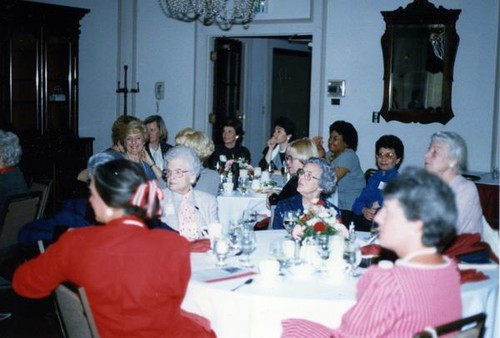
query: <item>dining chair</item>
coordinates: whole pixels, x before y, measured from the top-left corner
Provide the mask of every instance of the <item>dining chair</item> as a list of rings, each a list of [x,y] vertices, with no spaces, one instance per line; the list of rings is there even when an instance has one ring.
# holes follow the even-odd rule
[[[64,337],[71,338],[98,338],[99,334],[97,329],[86,293],[83,287],[67,282],[65,282],[57,287],[55,294],[56,307],[59,321]]]
[[[454,332],[459,332],[455,337],[460,338],[482,338],[484,334],[484,326],[486,318],[486,313],[480,313],[475,315],[457,320],[452,322],[435,327],[429,327],[422,331],[414,334],[413,338],[433,338],[438,337]]]
[[[42,193],[38,191],[33,191],[26,193],[8,197],[7,202],[7,206],[4,214],[0,218],[0,250],[18,244],[18,232],[23,225],[36,219],[39,207],[42,197]]]
[[[48,202],[50,193],[52,186],[52,180],[50,179],[36,179],[34,180],[33,180],[30,186],[30,191],[39,191],[42,193],[42,197],[36,218],[37,219],[41,219],[45,214],[46,207]]]

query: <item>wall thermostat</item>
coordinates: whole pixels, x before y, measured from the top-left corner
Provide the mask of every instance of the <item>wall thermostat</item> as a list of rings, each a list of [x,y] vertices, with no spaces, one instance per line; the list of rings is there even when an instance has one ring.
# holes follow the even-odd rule
[[[345,80],[328,80],[328,86],[327,90],[328,92],[328,96],[333,97],[344,97],[345,95]]]

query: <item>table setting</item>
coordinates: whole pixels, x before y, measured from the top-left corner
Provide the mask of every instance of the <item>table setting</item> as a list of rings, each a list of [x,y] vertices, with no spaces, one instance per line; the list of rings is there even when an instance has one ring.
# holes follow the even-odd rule
[[[289,318],[300,318],[312,320],[331,327],[339,326],[343,314],[355,303],[357,283],[367,267],[362,262],[361,248],[374,241],[372,233],[352,231],[345,237],[338,235],[329,236],[327,243],[322,239],[312,239],[299,243],[289,237],[289,233],[285,230],[252,231],[249,223],[242,222],[226,228],[220,225],[221,231],[216,234],[224,239],[220,243],[215,237],[210,250],[191,254],[192,275],[182,307],[186,310],[208,318],[218,337],[279,337],[281,332],[281,320]],[[487,269],[483,270],[489,279],[463,284],[462,289],[463,316],[485,311],[488,315],[486,331],[498,333],[496,314],[498,291],[498,265],[495,269]],[[242,231],[254,232],[249,239],[242,239],[241,235]],[[354,254],[348,253],[352,243],[355,247]],[[222,265],[220,255],[224,255]]]

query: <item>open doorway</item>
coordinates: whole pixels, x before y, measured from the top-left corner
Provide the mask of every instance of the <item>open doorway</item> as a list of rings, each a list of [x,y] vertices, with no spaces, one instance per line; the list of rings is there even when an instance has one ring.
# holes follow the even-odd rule
[[[261,153],[271,133],[271,127],[274,120],[280,116],[287,116],[296,122],[299,137],[309,136],[312,36],[279,36],[214,38],[214,46],[213,79],[212,132],[214,141],[219,142],[221,138],[220,123],[227,117],[237,117],[242,120],[245,132],[243,144],[249,149],[252,155],[252,164],[257,164],[261,157]]]

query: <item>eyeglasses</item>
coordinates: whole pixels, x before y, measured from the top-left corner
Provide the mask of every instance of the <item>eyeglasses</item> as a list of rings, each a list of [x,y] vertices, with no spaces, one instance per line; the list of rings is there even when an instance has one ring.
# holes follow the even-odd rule
[[[319,180],[319,178],[312,175],[312,172],[308,171],[304,171],[304,169],[300,168],[302,169],[297,170],[297,176],[299,177],[303,175],[307,181],[311,181],[309,180],[313,179]]]
[[[376,155],[377,159],[383,159],[392,160],[397,156],[393,153],[389,152],[390,153],[381,153]]]
[[[171,171],[173,170],[166,169],[165,174],[167,178],[169,178],[173,176],[176,178],[182,178],[184,175],[185,174],[191,171],[192,170],[186,170],[178,169]]]

